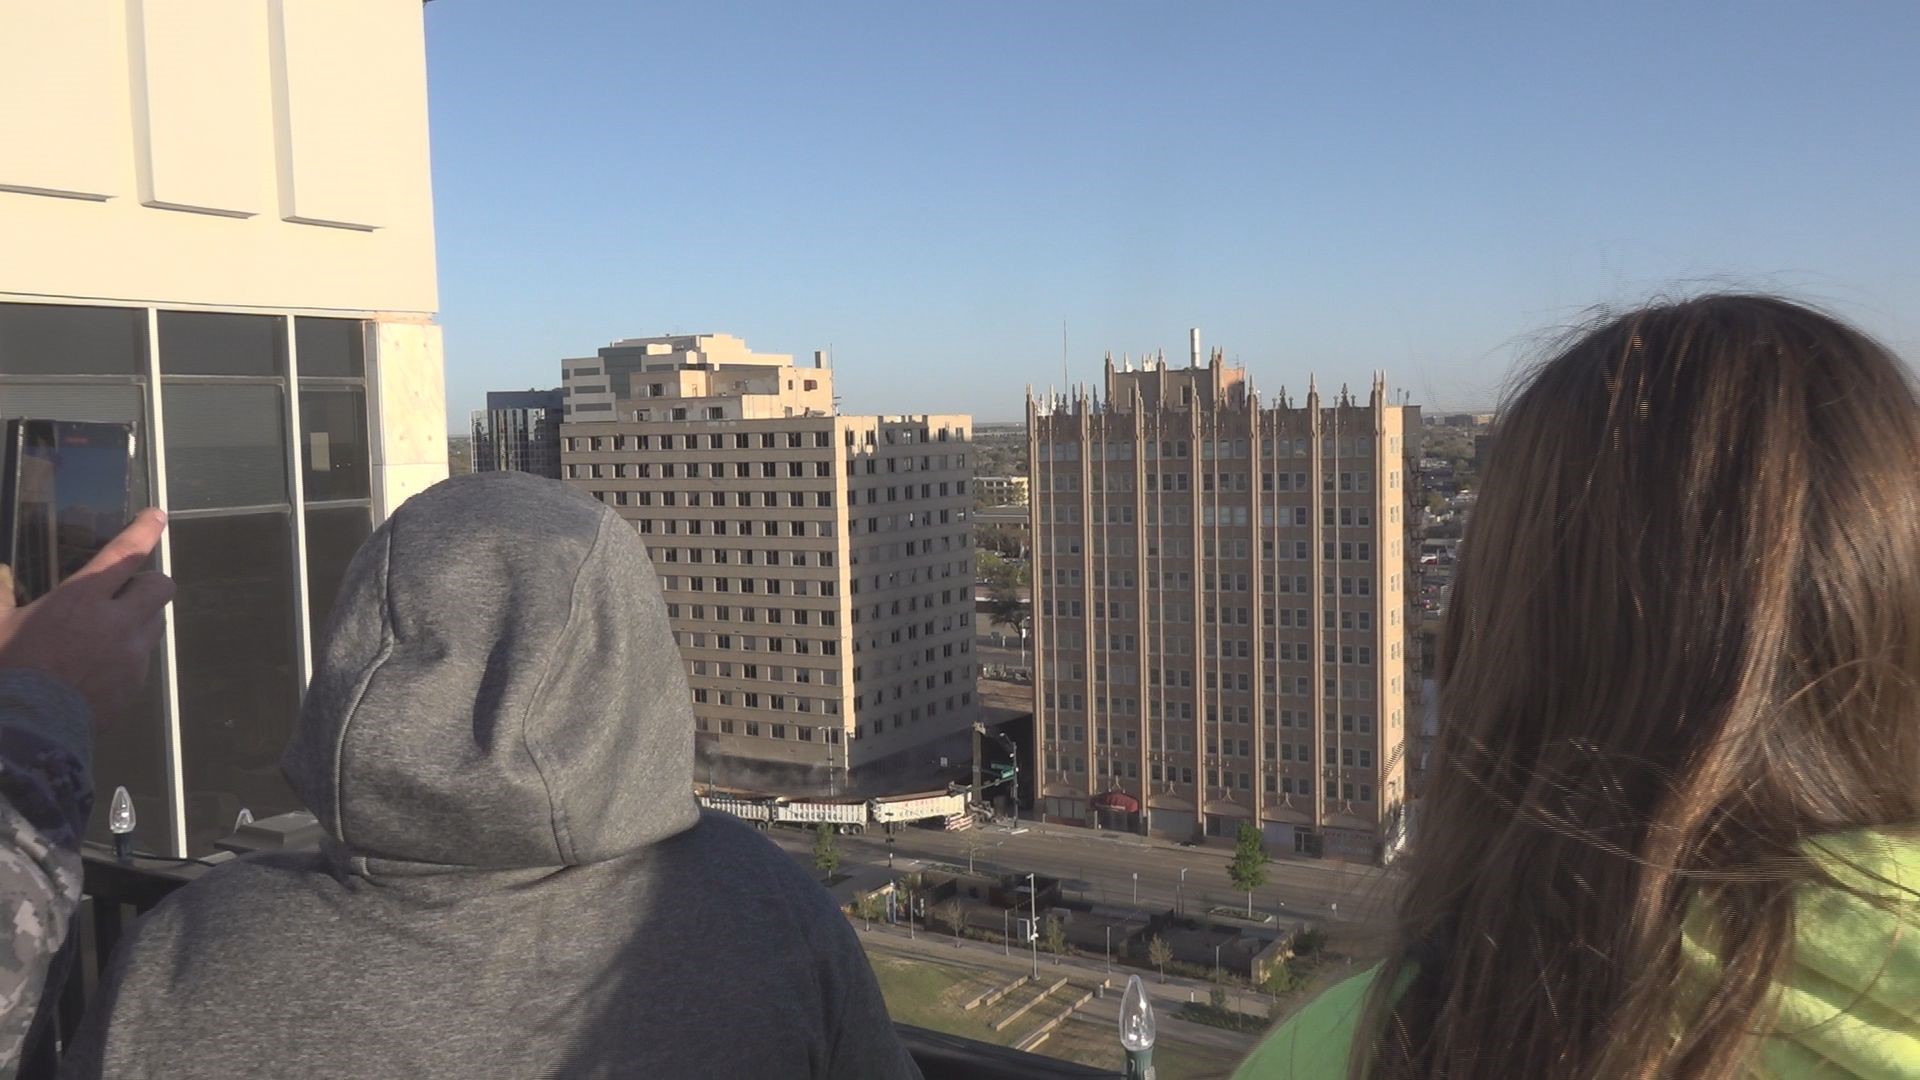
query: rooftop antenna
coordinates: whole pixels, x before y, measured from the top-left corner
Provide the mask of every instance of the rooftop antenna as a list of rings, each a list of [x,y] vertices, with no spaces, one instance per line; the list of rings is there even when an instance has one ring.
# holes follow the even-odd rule
[[[1062,324],[1062,386],[1069,385],[1068,378],[1069,356],[1067,329],[1067,322],[1063,317]]]

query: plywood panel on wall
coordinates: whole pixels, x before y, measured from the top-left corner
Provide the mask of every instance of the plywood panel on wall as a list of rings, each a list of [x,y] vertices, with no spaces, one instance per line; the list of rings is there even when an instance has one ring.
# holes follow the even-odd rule
[[[124,0],[0,0],[0,190],[99,199],[132,193],[132,173],[125,143],[127,86],[125,71]]]
[[[259,0],[128,0],[135,152],[142,202],[152,206],[246,218],[271,209],[273,198],[273,127],[267,43],[267,9]]]

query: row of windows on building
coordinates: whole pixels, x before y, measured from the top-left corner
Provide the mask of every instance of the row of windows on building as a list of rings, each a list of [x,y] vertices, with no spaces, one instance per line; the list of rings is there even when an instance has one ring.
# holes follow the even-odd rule
[[[1323,682],[1324,697],[1331,701],[1368,701],[1373,699],[1374,686],[1371,680],[1342,680],[1327,676]],[[1263,680],[1265,695],[1270,698],[1284,696],[1311,697],[1311,682],[1307,676],[1265,675]],[[1085,694],[1061,689],[1059,681],[1048,679],[1040,697],[1050,708],[1061,711],[1086,712]],[[1211,671],[1203,682],[1214,684],[1205,688],[1224,693],[1250,693],[1250,681],[1246,673],[1225,673]],[[1164,687],[1190,689],[1193,682],[1191,671],[1167,674]],[[1169,710],[1177,709],[1177,719],[1191,720],[1193,704],[1190,699],[1168,703]],[[1388,699],[1401,693],[1401,677],[1396,675],[1389,680]],[[1161,719],[1159,698],[1149,698],[1150,714],[1154,719]],[[1239,723],[1249,723],[1246,708],[1241,707]],[[1103,678],[1100,682],[1120,682]]]
[[[1149,536],[1148,557],[1191,566],[1193,550],[1190,537],[1174,534],[1165,537]],[[1202,555],[1209,561],[1247,561],[1252,548],[1250,539],[1208,536],[1203,539]],[[1307,561],[1310,549],[1308,540],[1280,541],[1265,539],[1260,542],[1263,561]],[[1059,558],[1044,560],[1038,575],[1047,584],[1080,586],[1083,581],[1081,569],[1073,564],[1059,565]],[[1092,546],[1095,557],[1110,556],[1116,561],[1135,557],[1134,543],[1128,538],[1114,537],[1110,552],[1102,534],[1095,533]],[[1117,587],[1133,588],[1134,570],[1115,566],[1113,573],[1122,577],[1111,581]],[[1155,571],[1149,570],[1147,579],[1151,587],[1172,587]],[[1062,556],[1062,537],[1055,536],[1049,555]],[[1095,567],[1095,585],[1100,586],[1109,583],[1103,570]],[[1389,558],[1398,557],[1400,550],[1399,540],[1389,540]],[[1074,555],[1079,553],[1080,535],[1071,536]]]
[[[1373,578],[1366,576],[1341,576],[1323,575],[1323,596],[1373,596]],[[1262,588],[1265,593],[1277,595],[1304,595],[1308,593],[1307,575],[1262,575]],[[1083,619],[1088,608],[1083,600],[1046,596],[1041,601],[1042,614],[1062,618]],[[1247,592],[1251,578],[1244,574],[1233,577],[1207,572],[1203,580],[1205,591]],[[1133,620],[1136,606],[1124,601],[1095,600],[1092,606],[1096,619]],[[1160,592],[1191,592],[1193,578],[1188,571],[1164,574],[1156,586]],[[1185,622],[1191,619],[1190,608],[1171,604],[1158,609],[1164,622]],[[1388,577],[1388,588],[1399,589],[1402,575],[1395,573]],[[1237,625],[1250,625],[1243,616]],[[1249,609],[1234,609],[1243,614]],[[1269,612],[1280,609],[1262,608]]]
[[[914,472],[917,459],[918,471],[953,470],[964,470],[967,466],[967,456],[963,453],[958,454],[914,457],[910,455],[888,456],[883,458],[869,457],[847,459],[846,475],[876,475],[880,472],[879,461],[884,460],[886,473]]]
[[[779,566],[831,568],[837,563],[834,551],[820,551],[744,548],[674,548],[652,547],[648,550],[656,563],[702,563]]]
[[[950,642],[938,647],[929,646],[918,656],[903,656],[897,653],[891,656],[882,657],[872,662],[876,675],[881,676],[905,670],[910,666],[918,668],[923,661],[930,664],[935,662],[937,655],[952,659],[957,653],[963,656],[971,653],[971,640],[963,639],[957,642]],[[865,665],[858,665],[853,669],[856,684],[865,678]],[[972,669],[970,665],[964,671],[971,676]]]
[[[1313,778],[1265,774],[1265,789],[1268,794],[1278,794],[1311,796],[1313,792]],[[1150,774],[1153,783],[1176,783],[1190,786],[1194,785],[1195,770],[1189,766],[1177,767],[1151,763]],[[1220,770],[1212,778],[1214,787],[1223,790],[1251,790],[1252,774],[1245,771],[1235,772]],[[1347,802],[1373,803],[1373,785],[1343,782],[1339,785]],[[1138,763],[1131,761],[1113,761],[1108,774],[1115,778],[1138,779]],[[1086,763],[1080,759],[1071,759],[1062,763],[1062,768],[1053,771],[1060,776],[1086,774]]]
[[[868,693],[872,694],[873,704],[878,705],[890,700],[897,701],[905,697],[909,690],[916,692],[936,690],[941,685],[954,685],[957,677],[964,684],[973,678],[974,672],[973,666],[969,663],[958,668],[919,677],[882,689],[863,692],[855,696],[854,705],[857,711],[865,706]]]
[[[706,659],[687,660],[687,675],[697,678],[737,678],[751,682],[792,682],[798,686],[839,686],[839,667],[802,667],[798,665],[779,665],[775,663],[720,663]],[[795,642],[795,647],[810,644],[829,646],[834,642]],[[812,655],[812,651],[794,648],[799,655]],[[820,650],[820,655],[835,655],[835,650]]]
[[[972,544],[971,534],[962,532],[935,537],[887,541],[850,548],[849,565],[875,564],[896,565],[904,561],[932,554],[938,551],[944,553],[958,548],[963,550]],[[971,561],[961,561],[949,565],[957,568],[957,573],[964,575],[970,572]],[[952,576],[947,570],[948,564],[942,563],[941,578]],[[936,538],[940,542],[937,550],[934,542]]]
[[[906,710],[894,713],[889,716],[861,722],[868,724],[868,728],[875,737],[883,734],[890,721],[892,729],[898,730],[907,725],[917,724],[923,717],[929,719],[941,714],[938,702],[929,702],[924,706],[914,706]],[[945,699],[945,711],[949,714],[972,705],[973,698],[972,691],[963,691],[956,696],[950,696]]]
[[[1095,557],[1134,559],[1138,554],[1138,544],[1131,534],[1114,535],[1102,530],[1045,529],[1036,544],[1036,550],[1051,557],[1079,556],[1088,548]],[[1194,550],[1190,521],[1150,522],[1146,540],[1146,557],[1191,561]],[[1249,559],[1252,537],[1213,534],[1202,536],[1202,551],[1206,559]],[[1273,562],[1288,559],[1307,560],[1310,549],[1305,540],[1279,540],[1269,538],[1261,540],[1262,559]],[[1389,557],[1397,557],[1401,550],[1399,540],[1390,540]],[[1241,528],[1220,519],[1207,523],[1213,527]]]
[[[790,730],[794,741],[807,742],[817,741],[836,746],[842,741],[840,726],[824,726],[816,727],[807,725],[731,719],[714,720],[702,718],[696,721],[698,730],[708,733],[717,727],[721,734],[734,735],[741,732],[750,737],[765,737],[777,740],[788,740]]]
[[[918,499],[925,500],[937,497],[964,496],[967,492],[967,481],[961,480],[953,482],[942,481],[937,484],[923,483],[919,485]],[[900,492],[904,490],[904,499],[911,502],[915,497],[914,485],[908,484],[903,487],[897,485],[885,488],[885,502],[901,501]],[[866,488],[866,504],[876,505],[881,502],[880,487]],[[859,505],[861,501],[858,489],[849,489],[848,500],[850,505]]]
[[[688,491],[618,490],[612,491],[596,490],[591,493],[598,500],[609,505],[629,507],[741,508],[832,508],[835,504],[832,492],[826,490],[812,491],[761,492],[739,491]]]
[[[936,637],[935,619],[905,627],[896,627],[888,631],[888,643],[897,645],[907,641],[919,640],[921,636]],[[969,612],[964,614],[943,616],[939,621],[941,633],[968,629],[972,626],[973,614]],[[869,647],[877,648],[881,646],[878,635],[869,639]],[[854,622],[859,622],[859,612],[856,610]],[[856,652],[860,648],[856,639]]]
[[[1311,683],[1306,676],[1268,675],[1262,680],[1266,698],[1311,698]],[[1040,697],[1055,713],[1086,713],[1088,696],[1060,688],[1057,681],[1049,680]],[[1323,687],[1328,701],[1373,701],[1373,682],[1369,680],[1338,680],[1328,677]],[[1195,718],[1193,700],[1165,701],[1157,697],[1146,700],[1149,719],[1177,719],[1188,722]],[[1217,701],[1209,701],[1205,716],[1209,723],[1253,723],[1249,705],[1222,705]],[[1222,694],[1250,694],[1245,675],[1220,675],[1213,689]],[[1388,679],[1388,701],[1400,695],[1400,675]],[[1170,674],[1164,682],[1169,690],[1178,684]],[[1126,684],[1115,678],[1102,678],[1101,683]],[[1263,715],[1260,723],[1273,724],[1272,715]],[[1344,695],[1333,692],[1337,685],[1344,687]],[[1136,711],[1130,706],[1120,710],[1130,715]],[[1400,709],[1394,709],[1394,719],[1400,719]]]
[[[805,521],[782,521],[771,519],[708,520],[703,518],[681,519],[646,516],[632,519],[638,532],[643,535],[689,535],[789,537],[833,538],[838,530],[834,520]]]
[[[1367,437],[1340,437],[1325,434],[1321,439],[1323,456],[1346,458],[1371,456],[1375,440]],[[1249,459],[1251,452],[1249,439],[1197,440],[1199,460],[1228,459]],[[1146,440],[1140,443],[1145,460],[1190,458],[1189,441],[1182,440]],[[1127,441],[1087,441],[1089,460],[1134,460],[1135,442]],[[1309,438],[1278,439],[1268,438],[1261,456],[1307,458],[1310,445]],[[1036,453],[1040,460],[1079,461],[1081,442],[1041,440]],[[1397,454],[1400,448],[1400,436],[1389,436],[1389,452]]]
[[[865,532],[869,534],[951,524],[965,524],[969,512],[965,509],[941,509],[937,511],[920,511],[897,514],[870,516],[866,518]],[[861,533],[861,518],[849,518],[849,533]]]
[[[797,461],[779,462],[660,462],[569,463],[566,467],[566,477],[570,479],[668,479],[687,478],[716,480],[762,478],[828,478],[832,476],[831,461]]]
[[[1253,474],[1250,470],[1194,472],[1190,470],[1169,472],[1156,470],[1144,473],[1144,490],[1149,493],[1186,493],[1197,489],[1203,493],[1224,492],[1250,492]],[[1371,491],[1371,471],[1329,471],[1322,474],[1322,493],[1365,493]],[[1261,472],[1261,491],[1272,493],[1310,491],[1306,473]],[[1046,492],[1075,493],[1081,491],[1081,477],[1077,471],[1041,469],[1039,489]],[[1133,472],[1095,472],[1086,488],[1090,492],[1133,493]],[[1398,470],[1391,470],[1389,488],[1398,489]]]
[[[1374,717],[1369,713],[1335,713],[1329,710],[1325,715],[1325,731],[1329,734],[1373,735]],[[1265,718],[1269,739],[1267,757],[1273,757],[1271,737],[1276,728],[1286,730],[1308,730],[1313,717],[1310,710],[1281,709],[1277,716],[1270,714]],[[1194,750],[1193,734],[1168,732],[1165,727],[1154,727],[1151,732],[1152,748],[1164,752],[1180,751],[1189,752]],[[1082,743],[1087,741],[1086,725],[1065,723],[1050,718],[1046,726],[1047,740],[1060,743]],[[1096,730],[1096,743],[1105,746],[1135,748],[1137,731],[1132,727],[1119,728],[1109,725]],[[1120,715],[1136,715],[1138,701],[1129,699],[1110,699]],[[1208,735],[1209,753],[1219,753],[1218,735]],[[1208,724],[1217,724],[1222,718],[1210,704],[1208,711]],[[1249,739],[1241,738],[1238,742],[1241,756],[1249,756]],[[1248,715],[1244,707],[1240,712],[1240,725],[1248,724]],[[1401,710],[1395,709],[1392,714],[1395,724],[1399,720]],[[1230,754],[1235,740],[1227,739],[1227,750]],[[1103,710],[1110,700],[1102,696]],[[1233,720],[1230,711],[1226,719]]]
[[[823,430],[809,432],[709,433],[703,434],[625,434],[566,437],[564,449],[570,452],[622,452],[626,451],[720,449],[760,449],[817,447],[826,448],[831,446],[830,432]]]

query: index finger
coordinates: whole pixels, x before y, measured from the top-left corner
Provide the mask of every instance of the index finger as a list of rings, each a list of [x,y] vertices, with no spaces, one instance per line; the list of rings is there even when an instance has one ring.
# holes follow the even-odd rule
[[[167,520],[164,511],[157,508],[149,508],[140,512],[133,521],[82,568],[67,578],[68,582],[88,581],[110,593],[119,589],[143,564],[158,544]]]

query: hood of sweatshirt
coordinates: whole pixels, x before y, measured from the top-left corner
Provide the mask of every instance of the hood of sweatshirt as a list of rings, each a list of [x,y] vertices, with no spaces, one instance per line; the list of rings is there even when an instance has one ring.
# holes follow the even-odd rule
[[[699,818],[692,790],[694,728],[688,686],[650,557],[634,528],[601,503],[557,481],[504,471],[451,478],[408,501],[373,534],[349,566],[294,735],[281,764],[292,787],[359,869],[546,868],[597,862],[635,851],[691,828]]]

